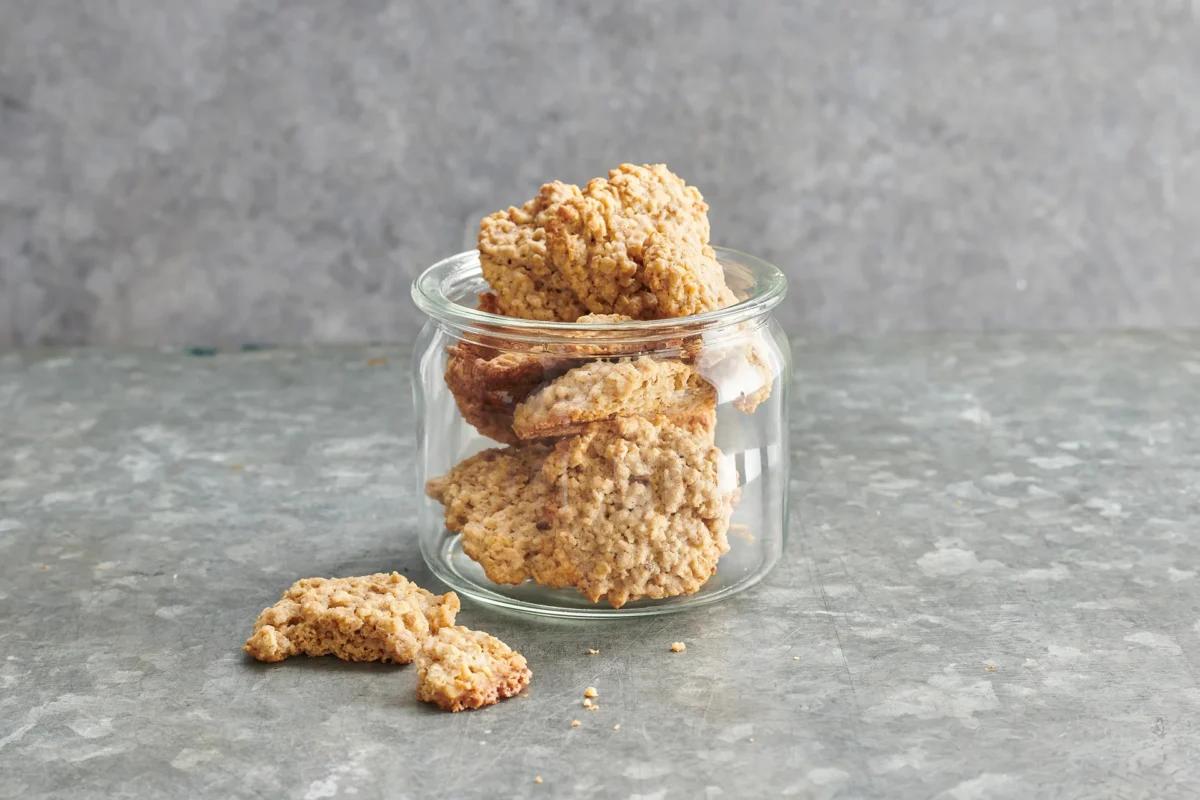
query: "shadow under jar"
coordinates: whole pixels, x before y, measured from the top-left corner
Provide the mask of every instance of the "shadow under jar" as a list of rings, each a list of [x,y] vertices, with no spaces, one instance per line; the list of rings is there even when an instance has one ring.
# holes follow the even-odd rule
[[[714,248],[738,304],[690,317],[637,321],[601,316],[570,323],[518,319],[491,313],[476,251],[461,253],[431,266],[413,284],[413,298],[428,318],[416,343],[413,368],[421,505],[418,525],[422,555],[433,572],[458,592],[485,603],[536,614],[590,618],[665,613],[715,601],[752,586],[768,573],[781,554],[787,529],[789,348],[785,332],[770,314],[787,292],[783,273],[765,261],[731,250]]]

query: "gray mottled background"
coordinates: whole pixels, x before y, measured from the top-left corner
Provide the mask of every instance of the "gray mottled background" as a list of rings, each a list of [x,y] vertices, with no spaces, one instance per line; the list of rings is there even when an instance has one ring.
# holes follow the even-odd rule
[[[794,279],[785,319],[796,330],[881,332],[933,328],[1082,328],[1188,326],[1200,315],[1200,2],[871,2],[735,3],[429,2],[6,0],[0,6],[0,346],[63,342],[213,343],[399,339],[412,334],[419,321],[407,297],[410,278],[429,262],[469,244],[479,215],[529,196],[543,179],[584,180],[621,161],[663,160],[703,189],[711,204],[715,240],[779,262]]]

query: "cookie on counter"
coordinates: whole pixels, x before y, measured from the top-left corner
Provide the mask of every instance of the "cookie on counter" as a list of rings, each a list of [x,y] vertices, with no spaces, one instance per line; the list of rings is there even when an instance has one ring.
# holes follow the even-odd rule
[[[532,675],[525,658],[494,636],[460,626],[450,626],[441,629],[423,643],[417,656],[418,672],[417,698],[436,705],[444,710],[453,712],[484,707],[518,694],[529,685]]]
[[[295,655],[321,656],[330,654],[347,661],[378,661],[405,664],[415,658],[422,640],[444,627],[452,625],[460,607],[459,597],[453,592],[436,595],[418,586],[396,572],[344,578],[307,578],[298,581],[286,590],[280,600],[260,614],[243,649],[259,661],[278,662]]]

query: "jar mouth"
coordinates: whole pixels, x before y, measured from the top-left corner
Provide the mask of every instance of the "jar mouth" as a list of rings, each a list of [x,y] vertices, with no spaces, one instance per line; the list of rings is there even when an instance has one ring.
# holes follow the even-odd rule
[[[677,335],[682,331],[705,332],[763,317],[784,299],[787,289],[787,279],[776,266],[754,256],[729,248],[712,246],[729,287],[741,299],[735,305],[684,317],[614,322],[570,322],[531,320],[490,313],[459,301],[476,302],[478,294],[489,289],[482,276],[477,250],[464,251],[441,260],[426,269],[412,284],[411,295],[418,308],[432,319],[461,330],[494,333],[499,330],[515,338],[534,340],[574,339],[581,333],[611,333],[618,336],[655,338],[659,336]]]

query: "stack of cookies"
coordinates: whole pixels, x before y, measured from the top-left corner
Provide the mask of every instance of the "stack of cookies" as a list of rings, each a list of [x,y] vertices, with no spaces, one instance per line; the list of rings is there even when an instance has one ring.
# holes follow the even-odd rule
[[[752,346],[707,353],[695,343],[615,346],[589,342],[587,332],[578,332],[579,343],[542,347],[506,342],[499,328],[495,334],[450,346],[445,377],[463,418],[484,435],[508,446],[478,452],[426,485],[426,492],[445,506],[445,527],[461,535],[462,550],[481,565],[490,580],[510,585],[532,580],[550,588],[575,588],[594,603],[603,599],[616,608],[641,597],[657,599],[696,592],[716,571],[718,558],[729,549],[726,532],[739,491],[714,442],[717,403],[727,396],[701,374],[718,362],[738,361],[761,379],[730,400],[748,414],[770,393],[770,374]],[[547,184],[526,205],[489,215],[480,224],[479,249],[482,271],[492,290],[480,296],[480,308],[495,314],[544,321],[611,322],[685,317],[737,303],[710,245],[707,206],[699,192],[661,165],[625,165],[581,187],[556,182]]]

